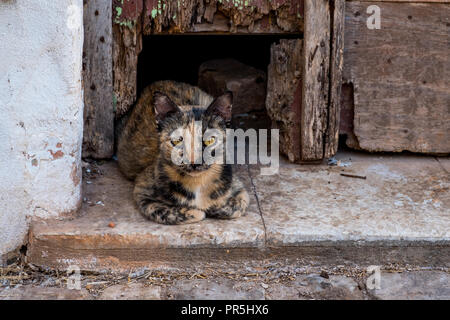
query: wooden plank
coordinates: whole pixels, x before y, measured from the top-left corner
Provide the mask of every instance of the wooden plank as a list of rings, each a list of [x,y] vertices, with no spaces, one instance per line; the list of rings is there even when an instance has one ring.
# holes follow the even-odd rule
[[[84,1],[84,37],[83,68],[84,90],[84,125],[83,148],[83,157],[90,157],[99,159],[104,158],[109,158],[113,155],[114,145],[114,116],[112,78],[112,6],[111,1],[96,0]]]
[[[165,1],[165,5],[161,6],[160,0],[145,0],[145,24],[144,29],[146,34],[153,33],[167,33],[216,32],[216,25],[221,32],[242,33],[282,33],[286,32],[297,33],[302,31],[303,9],[303,0],[186,0],[182,1],[174,0]]]
[[[142,49],[142,30],[140,21],[139,19],[135,25],[134,23],[131,27],[124,25],[113,24],[113,64],[114,68],[113,75],[113,84],[116,113],[115,115],[117,119],[124,115],[135,102],[137,93],[137,67],[139,54]]]
[[[303,61],[303,74],[302,106],[301,115],[301,156],[302,160],[321,160],[324,156],[324,137],[328,120],[329,86],[330,56],[330,32],[331,28],[330,9],[330,2],[327,0],[305,0],[305,17],[304,38]]]
[[[339,141],[340,104],[341,100],[342,76],[344,60],[344,27],[345,23],[344,19],[345,15],[345,0],[331,0],[331,37],[330,84],[330,100],[328,108],[328,114],[327,129],[325,139],[325,146],[324,157],[327,158],[334,156],[337,152]]]
[[[301,110],[302,70],[303,56],[302,52],[303,42],[301,39],[281,39],[279,43],[272,44],[271,49],[271,59],[268,68],[268,77],[266,103],[267,112],[272,121],[272,128],[280,129],[280,150],[282,154],[286,155],[291,162],[297,162],[301,160],[300,145],[300,128]]]
[[[450,6],[446,4],[368,2],[354,1],[346,3],[345,48],[344,81],[353,85],[354,103],[354,133],[362,149],[370,151],[386,151],[399,152],[403,150],[426,153],[450,153],[450,34],[448,29],[450,22]],[[367,17],[366,10],[370,4],[377,4],[381,9],[381,30],[369,30],[366,26]]]

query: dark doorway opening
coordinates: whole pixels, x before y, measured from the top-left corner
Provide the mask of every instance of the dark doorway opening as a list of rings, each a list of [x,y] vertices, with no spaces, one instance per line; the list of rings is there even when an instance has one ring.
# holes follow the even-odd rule
[[[233,59],[243,64],[257,69],[267,74],[267,68],[270,62],[270,49],[272,44],[278,43],[280,39],[289,39],[302,38],[300,34],[279,34],[275,35],[155,35],[145,36],[143,40],[143,49],[139,56],[137,74],[137,93],[138,97],[144,88],[156,80],[172,80],[197,85],[199,81],[199,68],[204,62],[219,59]],[[243,128],[270,128],[270,121],[264,107],[257,110],[242,112],[233,112],[233,126]],[[264,91],[268,81],[264,80]]]
[[[199,67],[203,62],[214,59],[235,59],[243,63],[266,72],[270,61],[270,46],[282,39],[300,38],[302,35],[153,35],[143,37],[143,49],[139,56],[137,78],[138,76],[138,96],[142,89],[151,83],[158,80],[172,80],[184,82],[196,85]]]

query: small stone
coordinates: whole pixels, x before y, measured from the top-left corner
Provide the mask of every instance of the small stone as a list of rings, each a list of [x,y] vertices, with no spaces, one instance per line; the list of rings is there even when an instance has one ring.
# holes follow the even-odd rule
[[[218,59],[204,62],[199,69],[199,75],[198,86],[208,93],[214,96],[218,96],[222,94],[226,91],[231,91],[233,94],[233,114],[240,114],[258,110],[265,110],[266,86],[266,73],[263,71],[244,64],[236,60],[230,59]]]
[[[269,288],[269,286],[267,284],[263,283],[261,283],[261,286],[265,289]]]

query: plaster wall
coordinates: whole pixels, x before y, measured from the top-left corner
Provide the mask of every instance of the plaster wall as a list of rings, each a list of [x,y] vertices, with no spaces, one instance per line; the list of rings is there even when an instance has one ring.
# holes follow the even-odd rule
[[[80,203],[81,193],[81,150],[83,118],[83,95],[81,81],[83,35],[83,0],[60,0],[56,1],[28,0],[0,0],[0,7],[0,124],[0,264],[2,255],[22,245],[28,231],[29,222],[32,217],[46,218],[57,217],[77,209]]]

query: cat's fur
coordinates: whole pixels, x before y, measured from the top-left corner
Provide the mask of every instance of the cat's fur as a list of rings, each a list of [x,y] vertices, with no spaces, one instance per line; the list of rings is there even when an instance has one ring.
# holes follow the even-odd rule
[[[197,222],[207,217],[226,219],[232,219],[244,215],[249,202],[249,197],[241,182],[233,175],[231,165],[214,163],[210,165],[204,163],[196,165],[189,164],[175,165],[171,159],[171,152],[174,147],[169,135],[179,127],[188,128],[196,121],[202,121],[203,132],[208,128],[220,130],[225,140],[226,123],[230,121],[232,97],[229,93],[215,99],[196,87],[187,84],[170,81],[160,81],[154,83],[145,89],[127,121],[119,138],[118,149],[118,160],[121,171],[130,179],[135,179],[134,198],[142,214],[152,221],[165,224],[181,224]]]

